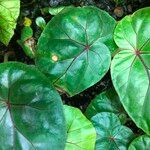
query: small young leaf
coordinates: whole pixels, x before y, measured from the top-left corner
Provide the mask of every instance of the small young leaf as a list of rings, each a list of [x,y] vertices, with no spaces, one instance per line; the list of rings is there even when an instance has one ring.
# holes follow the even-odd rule
[[[103,112],[111,112],[117,114],[120,119],[120,121],[124,124],[126,121],[126,115],[124,110],[121,104],[118,96],[115,90],[114,89],[110,89],[110,90],[104,92],[100,94],[93,99],[87,109],[85,113],[88,118],[90,118],[94,116],[98,113]],[[124,117],[124,118],[122,117],[123,115]]]
[[[150,136],[146,135],[141,135],[143,136],[140,136],[133,140],[131,144],[129,146],[128,150],[149,150],[150,148]]]
[[[33,36],[33,31],[31,27],[30,26],[26,26],[22,29],[21,34],[21,41],[26,41],[27,40]]]
[[[54,90],[45,76],[32,66],[28,66],[20,63],[4,63],[0,65],[0,149],[3,150],[10,149],[25,150],[29,149],[30,150],[46,150],[55,148],[56,149],[64,148],[66,139],[66,132],[65,121],[63,113],[63,106],[58,93]]]
[[[79,150],[83,149],[88,150],[93,150],[95,146],[96,137],[96,133],[94,128],[92,124],[82,113],[79,109],[65,105],[64,104],[65,115],[67,126],[67,140],[65,150]]]
[[[127,150],[127,148],[134,135],[133,136],[133,132],[128,128],[124,126],[122,126],[119,119],[115,114],[106,112],[101,112],[103,113],[99,113],[93,117],[92,117],[91,121],[92,119],[93,124],[96,129],[97,136],[96,145],[96,149],[99,150],[118,150]]]
[[[58,7],[50,7],[49,9],[49,13],[52,15],[56,15],[60,12],[65,8],[68,6],[60,6]]]
[[[18,18],[20,10],[20,0],[0,0],[0,41],[6,45],[8,45],[8,44],[14,33],[14,30],[16,26],[16,19]]]
[[[150,7],[149,7],[139,10],[132,15],[131,16],[127,16],[120,21],[117,26],[114,33],[114,37],[115,41],[120,48],[120,53],[116,54],[112,62],[111,69],[111,74],[113,83],[116,90],[125,109],[129,115],[133,120],[137,126],[145,132],[150,135],[150,116],[149,112],[150,108]]]
[[[40,70],[48,76],[50,80],[52,80],[55,86],[70,94],[71,96],[75,95],[79,93],[98,82],[106,73],[108,70],[110,65],[111,57],[110,51],[114,51],[116,47],[112,38],[113,34],[113,30],[116,24],[115,20],[105,12],[101,10],[94,7],[87,7],[79,8],[73,7],[69,7],[62,11],[51,20],[47,25],[40,38],[39,37],[36,59],[36,63]],[[55,55],[56,61],[53,58]]]
[[[32,20],[30,18],[26,17],[24,19],[24,24],[23,22],[24,26],[29,27],[32,25]]]
[[[32,38],[33,34],[33,31],[31,27],[30,26],[26,26],[22,29],[21,34],[21,40],[16,41],[18,42],[18,43],[22,48],[28,57],[29,56],[30,58],[34,58],[35,56],[35,41],[33,37]]]
[[[38,17],[37,19],[36,17],[36,22],[37,26],[39,26],[43,31],[46,26],[46,23],[43,17]]]

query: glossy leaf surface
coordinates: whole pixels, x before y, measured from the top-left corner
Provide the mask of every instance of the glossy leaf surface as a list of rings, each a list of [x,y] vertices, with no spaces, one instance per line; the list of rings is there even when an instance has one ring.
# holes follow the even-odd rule
[[[147,134],[150,134],[150,78],[150,8],[146,8],[139,10],[132,15],[126,17],[120,21],[115,30],[114,37],[115,41],[120,48],[120,52],[115,56],[112,62],[111,70],[112,80],[116,90],[125,109],[129,115],[133,120],[139,128],[143,129]]]
[[[131,144],[129,146],[128,150],[149,150],[150,148],[150,137],[147,135],[144,135],[140,136],[133,140]]]
[[[114,113],[102,112],[103,113],[99,113],[93,117],[92,117],[91,121],[92,119],[93,124],[96,129],[97,136],[96,145],[96,149],[99,150],[127,150],[128,145],[131,140],[132,140],[133,136],[133,132],[128,128],[122,125],[121,124],[119,119]]]
[[[65,116],[67,124],[67,140],[65,150],[93,150],[95,146],[96,137],[96,133],[94,128],[92,124],[82,113],[79,109],[65,105],[64,106],[65,112]]]
[[[51,20],[47,25],[40,38],[38,42],[38,47],[36,59],[36,63],[39,68],[48,76],[50,80],[53,80],[54,85],[59,88],[68,93],[72,96],[79,93],[84,90],[93,85],[97,82],[105,75],[109,68],[111,58],[110,51],[114,51],[116,46],[113,41],[112,34],[116,23],[114,19],[105,12],[96,8],[92,7],[74,8],[76,7],[69,7],[62,11]]]
[[[0,149],[3,150],[9,149],[22,150],[46,150],[55,148],[60,150],[64,148],[65,144],[66,136],[66,131],[64,118],[63,111],[63,107],[61,102],[60,97],[56,91],[51,87],[50,83],[44,75],[43,75],[32,66],[28,66],[20,63],[5,63],[0,65]]]
[[[94,116],[98,113],[103,112],[111,112],[117,114],[123,124],[124,123],[126,122],[126,115],[124,110],[121,104],[118,96],[115,90],[114,89],[110,89],[110,90],[104,92],[100,94],[93,99],[90,104],[87,108],[85,113],[88,118],[90,118]]]
[[[0,41],[6,45],[8,45],[8,44],[14,33],[14,30],[16,26],[16,19],[18,18],[20,10],[20,0],[0,0]]]

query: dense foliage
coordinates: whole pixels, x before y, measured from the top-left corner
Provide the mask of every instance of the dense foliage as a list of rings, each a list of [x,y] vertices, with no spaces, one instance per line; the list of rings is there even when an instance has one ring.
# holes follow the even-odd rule
[[[62,150],[119,150],[147,150],[150,146],[150,71],[150,7],[148,7],[138,10],[131,15],[125,17],[118,22],[105,11],[93,6],[82,6],[87,4],[86,1],[72,1],[75,5],[79,4],[80,7],[71,6],[47,7],[40,9],[44,16],[38,16],[34,21],[39,31],[37,35],[32,25],[32,20],[26,17],[24,19],[20,35],[22,36],[15,41],[31,60],[31,65],[15,61],[11,62],[7,62],[12,53],[7,53],[4,57],[4,62],[0,64],[0,149],[3,150],[47,150],[51,149]],[[16,26],[20,10],[20,0],[14,0],[8,1],[0,0],[0,42],[11,49],[9,43],[14,33]],[[61,100],[65,94],[68,97],[75,97],[80,93],[88,89],[104,78],[110,71],[113,86],[97,95],[88,105],[85,110],[66,105],[65,99]],[[115,1],[117,5],[123,3],[122,1]],[[48,20],[43,14],[48,14]],[[141,132],[135,132],[135,126],[137,130]],[[90,1],[92,5],[96,2]],[[21,12],[18,24],[20,20],[22,14]],[[57,3],[64,3],[62,0]],[[0,49],[0,54],[4,51]],[[134,126],[133,128],[129,123]]]

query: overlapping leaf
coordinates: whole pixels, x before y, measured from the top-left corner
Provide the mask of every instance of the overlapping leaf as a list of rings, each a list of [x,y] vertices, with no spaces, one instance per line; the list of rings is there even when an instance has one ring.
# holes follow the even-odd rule
[[[20,0],[0,0],[0,41],[6,45],[8,45],[8,44],[14,33],[14,30],[16,26],[16,19],[18,18],[20,10]]]
[[[118,96],[115,90],[114,89],[110,89],[110,90],[104,92],[100,94],[93,99],[90,104],[86,110],[86,113],[85,113],[88,118],[91,118],[92,117],[98,113],[103,112],[111,112],[117,114],[120,119],[122,123],[125,123],[126,119],[126,115],[124,110],[121,104]]]
[[[27,66],[23,64],[17,63],[5,63],[0,65],[0,149],[2,150],[6,149],[31,150],[44,150],[56,148],[56,149],[63,150],[65,145],[66,135],[66,131],[62,105],[60,98],[58,94],[51,86],[47,78],[34,68],[31,66]]]
[[[143,129],[147,134],[150,134],[150,78],[150,7],[139,10],[132,15],[126,17],[120,21],[115,30],[114,37],[115,41],[120,48],[120,52],[115,56],[112,62],[111,70],[112,80],[116,90],[125,109],[129,115],[133,120],[139,128]]]
[[[97,136],[96,145],[96,150],[127,150],[129,144],[133,137],[133,132],[128,128],[124,126],[122,126],[119,119],[115,114],[106,112],[101,112],[103,113],[99,113],[93,117],[92,117],[91,121],[92,119],[93,124],[96,129]]]
[[[128,150],[149,150],[150,146],[150,137],[147,135],[144,135],[140,136],[133,140],[133,141],[129,146]]]
[[[82,113],[79,109],[64,105],[65,113],[65,114],[67,126],[67,140],[65,150],[93,150],[95,146],[96,134],[95,130],[92,124]]]
[[[109,68],[111,58],[110,51],[113,52],[116,47],[112,37],[114,27],[116,23],[114,19],[105,12],[96,8],[92,7],[74,8],[76,7],[69,7],[63,10],[50,21],[47,25],[40,38],[38,42],[38,47],[36,59],[36,63],[39,68],[52,80],[55,86],[70,94],[72,96],[84,90],[93,85],[97,82],[105,75]]]

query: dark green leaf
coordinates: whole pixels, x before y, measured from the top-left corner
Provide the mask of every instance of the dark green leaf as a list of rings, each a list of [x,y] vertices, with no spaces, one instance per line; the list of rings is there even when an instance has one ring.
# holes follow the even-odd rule
[[[47,25],[40,38],[38,42],[38,47],[36,59],[36,63],[39,68],[48,76],[50,80],[53,80],[54,85],[59,88],[68,93],[72,96],[84,90],[98,82],[106,73],[109,69],[111,57],[110,52],[115,50],[116,46],[113,41],[112,34],[116,23],[114,19],[105,12],[96,8],[92,7],[86,7],[80,8],[70,7],[62,11],[51,20]]]
[[[126,115],[124,110],[121,104],[118,96],[115,90],[114,89],[110,89],[110,90],[104,92],[95,97],[91,102],[86,111],[86,113],[85,113],[88,118],[90,118],[94,116],[98,113],[103,112],[111,112],[117,114],[123,124],[124,123],[126,122]]]
[[[128,128],[122,125],[121,124],[119,119],[115,114],[106,112],[101,112],[103,113],[99,113],[93,117],[92,117],[91,121],[92,119],[93,124],[96,129],[97,136],[96,145],[96,150],[127,150],[128,145],[131,140],[132,140],[133,136],[133,132]]]
[[[115,56],[112,62],[111,70],[112,80],[116,90],[125,109],[129,115],[133,120],[139,128],[143,129],[147,134],[150,134],[150,97],[150,8],[150,7],[139,10],[132,15],[126,17],[120,21],[115,30],[114,37],[115,41],[120,48],[120,52]]]
[[[95,130],[92,124],[82,113],[79,109],[65,105],[64,106],[65,112],[65,116],[67,124],[67,140],[65,150],[83,150],[81,149],[88,150],[93,150],[95,146],[96,134]]]
[[[63,149],[65,145],[66,136],[65,131],[66,131],[62,105],[60,97],[56,91],[51,87],[50,83],[44,75],[43,75],[32,66],[28,66],[20,63],[5,63],[0,65],[0,149],[3,150],[9,149],[20,150],[46,150],[55,148],[56,149]]]
[[[128,150],[149,150],[150,148],[150,137],[147,135],[144,135],[140,136],[133,140],[133,141],[129,146]]]

